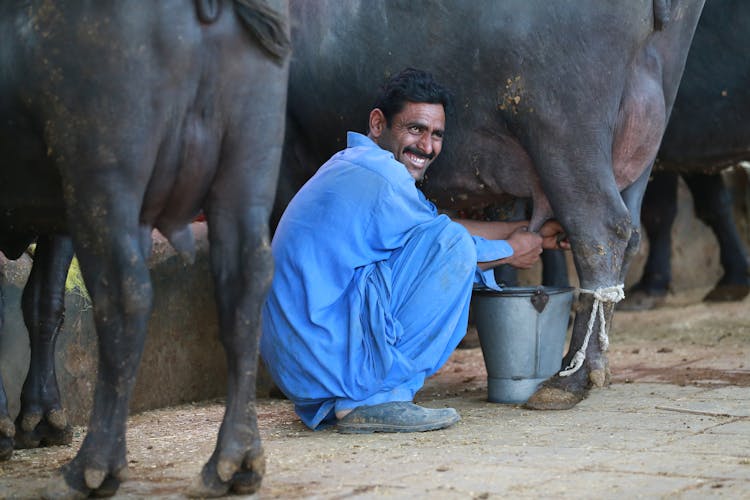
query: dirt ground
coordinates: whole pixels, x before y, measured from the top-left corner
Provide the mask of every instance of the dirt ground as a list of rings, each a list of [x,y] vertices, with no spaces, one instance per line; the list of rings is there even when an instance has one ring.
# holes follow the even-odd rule
[[[661,384],[684,387],[750,387],[750,298],[738,303],[706,304],[699,301],[705,290],[696,290],[678,297],[670,296],[665,307],[649,312],[616,312],[610,338],[610,359],[614,387],[630,384]],[[267,475],[260,493],[261,498],[292,498],[305,497],[332,498],[381,496],[376,486],[345,488],[358,482],[347,472],[350,462],[365,459],[377,464],[378,442],[394,447],[403,446],[403,440],[347,440],[332,432],[311,433],[298,421],[288,400],[264,399],[258,402],[260,429],[268,460]],[[130,480],[122,486],[116,498],[180,498],[184,487],[189,484],[211,452],[223,412],[222,401],[208,401],[133,415],[129,421],[128,436]],[[458,349],[443,369],[429,380],[417,399],[435,406],[457,401],[480,402],[486,398],[486,375],[480,348]],[[86,429],[76,428],[73,446],[17,451],[11,460],[0,464],[0,498],[34,498],[40,485],[58,467],[73,456]],[[337,467],[311,480],[300,477],[297,481],[288,479],[309,465],[335,463]],[[437,432],[410,437],[408,442],[441,449],[445,434]],[[448,461],[429,472],[438,476],[452,467]],[[400,497],[399,490],[390,489],[385,496]],[[403,463],[410,463],[410,457],[404,448]],[[470,419],[478,410],[469,409],[465,418]],[[531,418],[528,411],[516,418]]]

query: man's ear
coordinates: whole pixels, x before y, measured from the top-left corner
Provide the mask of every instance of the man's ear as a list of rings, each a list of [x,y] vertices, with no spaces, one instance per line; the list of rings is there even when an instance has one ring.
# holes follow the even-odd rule
[[[374,138],[378,138],[383,132],[387,126],[387,122],[385,117],[383,113],[379,108],[375,108],[370,112],[369,119],[369,125],[370,135]]]

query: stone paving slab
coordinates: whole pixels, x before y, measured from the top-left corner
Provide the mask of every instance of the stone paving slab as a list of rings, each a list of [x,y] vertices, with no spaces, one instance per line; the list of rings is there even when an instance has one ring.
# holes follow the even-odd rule
[[[418,400],[427,407],[454,406],[462,413],[462,422],[447,430],[413,434],[342,435],[331,429],[317,432],[308,431],[297,419],[289,401],[264,399],[258,402],[260,428],[267,458],[267,473],[258,498],[362,499],[379,498],[427,498],[431,499],[504,498],[609,498],[750,498],[750,415],[743,413],[750,398],[750,387],[702,387],[652,383],[616,383],[608,388],[593,390],[588,398],[572,410],[543,412],[486,402],[486,385],[456,394],[442,386],[435,397],[428,389]],[[179,498],[211,452],[223,412],[221,401],[152,411],[130,417],[128,436],[131,479],[121,487],[115,499]],[[0,498],[31,498],[55,466],[71,457],[83,434],[79,428],[74,446],[20,451],[11,461],[0,464]]]
[[[688,496],[742,498],[750,495],[750,447],[747,443],[749,419],[661,410],[657,406],[699,403],[724,404],[728,391],[739,400],[750,397],[750,388],[729,391],[655,384],[619,384],[607,389],[593,392],[589,399],[574,410],[562,412],[534,412],[512,405],[496,405],[482,400],[481,396],[437,399],[423,402],[431,406],[456,406],[464,419],[452,429],[417,435],[344,436],[329,430],[310,435],[321,448],[333,450],[334,455],[318,452],[319,464],[308,468],[303,477],[311,476],[311,470],[323,468],[313,497],[324,498],[350,497],[355,498],[680,498]],[[270,458],[266,484],[271,491],[282,492],[285,473],[274,469]],[[350,482],[327,484],[324,479],[326,475],[351,478]],[[293,470],[305,463],[303,455],[292,464],[285,464]],[[267,442],[270,457],[273,444]]]

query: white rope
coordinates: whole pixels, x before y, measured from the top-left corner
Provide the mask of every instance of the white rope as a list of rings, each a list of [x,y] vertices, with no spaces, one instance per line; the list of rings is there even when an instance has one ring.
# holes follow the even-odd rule
[[[602,288],[595,290],[579,289],[579,292],[584,293],[592,294],[595,298],[587,328],[587,332],[581,347],[575,354],[569,366],[565,369],[559,372],[559,376],[564,377],[571,375],[579,370],[585,361],[586,351],[596,318],[600,319],[599,340],[600,346],[603,352],[607,351],[609,343],[605,321],[604,310],[604,303],[616,303],[620,301],[624,298],[624,284],[620,284],[615,286]]]

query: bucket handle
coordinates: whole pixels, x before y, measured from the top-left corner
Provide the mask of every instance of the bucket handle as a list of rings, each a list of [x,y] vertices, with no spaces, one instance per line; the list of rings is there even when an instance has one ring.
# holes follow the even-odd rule
[[[549,300],[549,296],[543,291],[541,287],[537,287],[534,293],[531,297],[530,300],[534,308],[541,314],[545,308]]]

